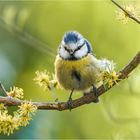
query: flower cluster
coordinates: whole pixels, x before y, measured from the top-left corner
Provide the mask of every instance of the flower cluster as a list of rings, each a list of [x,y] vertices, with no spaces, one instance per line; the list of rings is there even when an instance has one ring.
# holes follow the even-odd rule
[[[8,110],[6,106],[2,103],[0,103],[0,133],[6,134],[9,135],[13,133],[13,131],[19,129],[20,126],[25,126],[29,124],[29,122],[32,118],[32,116],[37,109],[37,107],[30,102],[24,101],[23,101],[19,107],[18,105],[19,109],[13,112],[13,115],[10,115],[8,112]],[[15,97],[15,98],[19,98],[23,97],[23,89],[16,87],[10,89],[10,92],[6,92],[9,93],[8,96]]]
[[[140,12],[137,8],[137,7],[131,4],[129,4],[122,7],[132,16],[138,19],[140,18]],[[117,15],[117,18],[120,22],[121,20],[123,24],[127,24],[129,20],[129,15],[125,12],[123,10],[119,9],[120,10],[116,11]]]
[[[43,71],[36,71],[36,78],[35,76],[34,80],[38,85],[46,90],[52,90],[52,89],[57,87],[58,85],[57,81],[56,80],[54,75],[51,76],[50,73],[45,70]]]
[[[18,119],[15,117],[11,115],[9,115],[7,110],[0,110],[0,133],[8,134],[6,135],[12,134],[15,129],[18,129],[19,124],[18,123]]]
[[[101,69],[101,72],[99,78],[98,77],[97,82],[99,82],[103,83],[103,85],[107,88],[111,88],[115,83],[116,85],[118,81],[122,79],[119,79],[119,75],[116,73],[115,68],[115,63],[113,61],[109,61],[105,59],[104,59],[100,62],[103,62],[100,64],[104,67]]]
[[[9,92],[7,92],[8,97],[9,96],[17,99],[22,99],[24,94],[23,91],[23,90],[24,89],[20,88],[14,86],[12,89],[11,87]]]
[[[21,126],[25,126],[29,124],[29,122],[32,118],[32,116],[37,109],[37,107],[30,102],[24,101],[26,102],[24,102],[19,106],[19,110],[16,112],[18,112],[17,115],[19,114],[20,115],[19,120],[20,127]]]
[[[114,70],[112,71],[108,72],[110,71],[104,71],[101,73],[101,77],[100,77],[103,82],[104,85],[107,85],[107,88],[111,88],[114,84],[117,84],[119,80],[122,80],[120,79],[119,79],[117,74]]]

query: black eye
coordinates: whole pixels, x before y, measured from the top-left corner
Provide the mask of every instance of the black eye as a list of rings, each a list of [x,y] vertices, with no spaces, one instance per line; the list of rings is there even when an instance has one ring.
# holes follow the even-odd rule
[[[70,50],[65,46],[63,46],[66,51],[68,52],[72,51]]]
[[[76,50],[74,51],[77,51],[81,49],[85,44],[85,41],[82,45],[78,46]]]
[[[79,48],[76,49],[80,50],[82,46],[83,45],[77,47]]]

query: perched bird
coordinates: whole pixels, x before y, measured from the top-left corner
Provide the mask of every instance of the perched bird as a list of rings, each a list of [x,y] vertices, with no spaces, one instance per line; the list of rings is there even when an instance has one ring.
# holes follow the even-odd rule
[[[71,107],[72,97],[73,90],[74,91],[83,91],[83,92],[92,87],[93,87],[94,93],[96,97],[96,88],[95,86],[97,82],[97,80],[100,75],[102,71],[106,69],[107,65],[110,65],[111,63],[110,61],[105,59],[101,60],[98,60],[94,55],[92,51],[92,47],[90,43],[79,33],[75,31],[69,31],[71,32],[66,32],[59,47],[58,51],[58,55],[56,56],[55,65],[55,72],[56,78],[60,86],[67,90],[69,90],[71,91],[68,102],[69,107]],[[98,98],[97,98],[95,102],[98,102]]]

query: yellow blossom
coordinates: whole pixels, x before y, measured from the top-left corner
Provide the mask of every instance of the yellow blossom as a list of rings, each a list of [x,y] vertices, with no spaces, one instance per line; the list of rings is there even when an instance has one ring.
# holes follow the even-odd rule
[[[37,107],[30,102],[24,101],[26,102],[24,102],[19,106],[19,110],[20,114],[24,116],[30,114],[34,113],[37,109]]]
[[[19,107],[18,105],[19,109],[17,111],[13,112],[14,115],[13,116],[8,114],[8,110],[7,109],[4,105],[4,104],[1,103],[0,106],[0,133],[6,134],[9,135],[13,133],[15,129],[16,130],[19,129],[20,126],[24,126],[28,125],[30,120],[32,120],[32,116],[33,114],[37,109],[37,107],[30,102],[24,101],[26,102],[23,102]]]
[[[20,114],[19,117],[19,124],[20,126],[24,126],[28,125],[30,120],[32,119],[32,115],[37,109],[37,107],[30,102],[25,101],[25,102],[20,105],[19,107],[18,114]]]
[[[2,102],[1,104],[0,102],[0,110],[4,110],[7,109]]]
[[[114,70],[112,71],[103,71],[100,76],[99,79],[99,81],[103,81],[104,85],[107,85],[108,88],[110,88],[115,84],[113,83],[117,84],[119,80],[120,81],[122,79],[119,79],[118,75]]]
[[[45,70],[43,71],[36,71],[36,77],[34,79],[38,85],[46,90],[50,90],[54,88],[58,85],[56,80],[54,76],[52,75],[51,77],[50,73]]]
[[[137,7],[131,4],[129,4],[122,7],[131,15],[136,18],[140,18],[140,10],[137,9]],[[120,8],[117,12],[116,10],[117,16],[117,18],[120,22],[121,20],[123,24],[127,24],[129,20],[129,15],[122,10]]]
[[[10,115],[4,113],[4,115],[3,113],[0,117],[0,133],[3,132],[3,133],[8,135],[13,133],[14,129],[18,129],[18,123],[16,123],[16,118],[15,118]]]
[[[24,126],[24,127],[28,125],[30,120],[32,120],[32,117],[28,115],[22,116],[22,114],[19,118],[19,121],[18,122],[20,126]]]
[[[7,92],[7,95],[17,99],[22,99],[24,94],[23,91],[23,90],[24,89],[20,88],[14,86],[12,89],[11,87],[9,92]]]

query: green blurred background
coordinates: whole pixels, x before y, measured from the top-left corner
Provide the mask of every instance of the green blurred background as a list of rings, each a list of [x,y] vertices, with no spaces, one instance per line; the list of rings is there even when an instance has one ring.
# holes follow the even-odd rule
[[[58,1],[51,1],[44,1],[0,1],[0,80],[9,91],[10,86],[15,85],[24,89],[26,99],[34,101],[52,101],[53,99],[49,92],[45,92],[35,84],[33,80],[36,70],[42,70],[46,69],[51,72],[54,72],[54,62],[58,47],[65,32],[71,30],[77,30],[86,38],[90,41],[93,46],[93,50],[98,58],[107,58],[116,62],[116,69],[119,70],[139,51],[140,45],[140,26],[131,20],[126,26],[116,20],[115,10],[118,9],[109,0],[103,1],[97,0],[85,1],[81,0],[73,1],[68,0]],[[0,134],[0,138],[27,139],[27,138],[31,139],[36,138],[40,139],[55,138],[66,139],[71,138],[76,139],[80,138],[91,139],[95,138],[106,139],[121,139],[128,138],[132,139],[136,138],[140,138],[140,113],[139,109],[140,103],[140,89],[139,85],[140,81],[140,67],[138,67],[129,79],[123,81],[118,85],[114,87],[100,98],[100,104],[90,104],[82,106],[71,111],[65,111],[61,112],[55,111],[38,111],[31,122],[26,128],[22,128],[9,137]],[[60,91],[55,91],[60,101],[66,101],[69,95],[68,92],[59,90]],[[74,98],[82,97],[82,93],[75,93]],[[136,1],[134,2],[140,10],[140,2]]]

